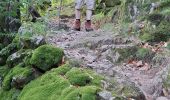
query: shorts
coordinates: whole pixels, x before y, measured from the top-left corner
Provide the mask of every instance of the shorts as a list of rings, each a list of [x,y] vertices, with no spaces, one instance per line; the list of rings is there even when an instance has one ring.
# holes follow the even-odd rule
[[[84,4],[86,5],[86,9],[90,10],[94,10],[95,4],[95,0],[75,0],[75,9],[81,9]]]

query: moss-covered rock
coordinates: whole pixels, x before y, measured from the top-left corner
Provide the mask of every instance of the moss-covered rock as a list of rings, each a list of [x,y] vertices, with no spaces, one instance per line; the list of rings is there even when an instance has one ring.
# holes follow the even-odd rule
[[[10,70],[6,76],[5,77],[3,81],[3,88],[4,90],[8,90],[12,87],[19,88],[23,88],[24,85],[28,83],[28,82],[32,80],[32,76],[30,75],[32,75],[32,71],[30,67],[23,67],[20,65],[18,65],[16,66]],[[14,82],[19,79],[20,79],[20,84],[19,82],[18,84]],[[16,87],[13,85],[18,85]]]
[[[4,48],[0,51],[0,65],[5,65],[6,60],[8,57],[10,55],[18,50],[17,45],[14,43],[12,43],[10,44]]]
[[[18,47],[21,47],[25,49],[34,49],[42,45],[46,44],[45,38],[42,36],[17,36],[13,39],[12,43],[16,43]]]
[[[91,75],[91,71],[87,70],[82,71],[82,69],[76,68],[71,68],[69,64],[64,64],[66,65],[63,65],[58,68],[53,69],[32,82],[25,86],[20,95],[18,99],[19,100],[38,100],[36,99],[45,100],[80,100],[78,99],[85,100],[96,100],[96,98],[98,90],[100,90],[101,78],[102,80],[101,76],[98,75],[93,72]],[[81,76],[85,76],[87,75],[92,77],[90,82],[88,83],[90,84],[84,84],[84,78],[82,81],[75,81],[74,83],[73,79],[76,80],[76,79],[78,80]],[[78,86],[80,83],[80,85],[83,83],[84,86]],[[73,72],[76,72],[74,76],[73,73]],[[76,85],[75,82],[77,83]],[[72,83],[73,81],[73,85]],[[68,76],[69,75],[71,76]],[[70,78],[67,78],[68,77]],[[95,85],[96,84],[98,85]]]
[[[14,53],[7,58],[6,63],[8,66],[9,67],[13,67],[19,64],[20,63],[24,63],[28,64],[28,62],[26,60],[29,60],[27,59],[28,57],[26,56],[30,56],[32,54],[32,50],[31,49],[27,49],[27,50],[22,49]],[[25,63],[24,61],[25,60]]]
[[[64,54],[63,50],[59,48],[49,45],[43,45],[41,46],[34,50],[34,51],[30,60],[30,63],[40,69],[44,71],[51,69],[53,66],[58,66],[58,65],[62,60],[62,58]]]

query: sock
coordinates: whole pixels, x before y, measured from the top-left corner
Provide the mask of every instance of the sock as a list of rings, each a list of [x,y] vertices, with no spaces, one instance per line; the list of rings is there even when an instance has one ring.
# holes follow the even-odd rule
[[[80,21],[80,19],[75,19],[78,21]]]
[[[86,10],[86,20],[91,20],[92,14],[92,10]]]
[[[87,22],[91,22],[91,20],[86,20]]]

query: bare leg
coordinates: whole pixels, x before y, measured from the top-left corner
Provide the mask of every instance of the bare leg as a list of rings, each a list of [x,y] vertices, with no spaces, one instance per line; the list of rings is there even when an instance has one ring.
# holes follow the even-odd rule
[[[92,14],[92,10],[86,10],[86,20],[91,20]]]
[[[75,15],[76,19],[80,19],[81,15],[81,13],[79,9],[76,9],[75,11]]]

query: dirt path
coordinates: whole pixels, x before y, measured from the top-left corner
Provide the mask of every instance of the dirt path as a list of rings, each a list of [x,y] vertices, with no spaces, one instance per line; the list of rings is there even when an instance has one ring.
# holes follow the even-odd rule
[[[157,60],[153,61],[152,66],[149,70],[144,70],[134,69],[133,67],[122,64],[118,65],[115,63],[118,59],[120,56],[120,54],[114,51],[117,48],[127,48],[132,47],[140,43],[141,42],[136,39],[131,37],[125,37],[121,36],[117,33],[110,32],[108,31],[96,30],[92,32],[88,32],[82,31],[79,32],[70,30],[70,27],[73,22],[73,19],[69,20],[67,19],[63,19],[63,26],[66,31],[61,31],[53,30],[58,26],[57,22],[53,21],[49,23],[50,29],[54,31],[52,33],[48,35],[48,42],[64,49],[67,59],[69,59],[76,64],[80,65],[81,66],[85,66],[94,70],[98,73],[106,76],[110,77],[114,76],[115,72],[116,72],[126,77],[132,82],[134,82],[137,86],[144,93],[147,100],[155,100],[157,97],[164,96],[163,91],[163,80],[167,78],[169,68],[167,63],[170,63],[170,58],[168,57],[161,57],[162,60],[157,61]]]

